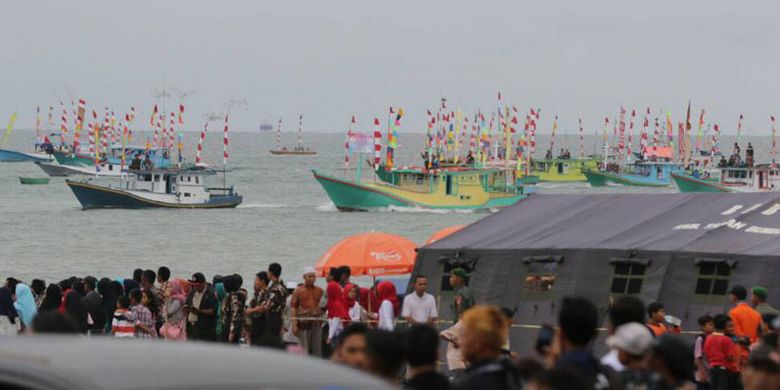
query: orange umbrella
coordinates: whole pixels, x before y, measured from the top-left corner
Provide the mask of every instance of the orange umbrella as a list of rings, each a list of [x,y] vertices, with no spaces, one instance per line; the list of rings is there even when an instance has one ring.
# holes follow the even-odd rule
[[[376,276],[406,274],[412,272],[415,262],[416,254],[415,250],[416,244],[403,236],[374,232],[354,235],[344,239],[330,248],[318,261],[315,265],[318,275],[322,277],[326,276],[332,268],[346,265],[350,267],[352,276]]]
[[[426,241],[425,245],[429,245],[458,231],[462,229],[468,225],[455,225],[440,230],[436,232]]]

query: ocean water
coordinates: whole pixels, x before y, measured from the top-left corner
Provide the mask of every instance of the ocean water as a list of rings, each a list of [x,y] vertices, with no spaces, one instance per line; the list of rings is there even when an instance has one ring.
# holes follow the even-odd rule
[[[134,268],[155,269],[161,265],[171,267],[175,277],[188,277],[195,272],[204,272],[209,279],[216,274],[240,273],[246,281],[274,261],[283,264],[283,279],[297,281],[303,268],[314,264],[331,245],[352,234],[371,231],[400,234],[422,245],[436,230],[458,224],[468,224],[488,215],[490,211],[450,212],[414,209],[399,209],[346,213],[337,211],[310,172],[313,167],[336,174],[344,170],[344,134],[305,133],[306,144],[320,153],[313,157],[273,156],[267,151],[275,147],[274,132],[232,132],[230,138],[227,183],[244,196],[243,204],[235,209],[213,210],[83,210],[62,178],[52,178],[48,186],[20,186],[18,176],[45,177],[45,173],[32,163],[0,163],[0,278],[12,276],[28,281],[35,277],[55,281],[71,276],[130,277]],[[424,135],[401,133],[396,163],[420,162],[418,155],[424,140]],[[222,149],[221,133],[210,133],[205,142],[204,155],[207,162],[221,163]],[[586,183],[539,185],[539,194],[593,192]],[[34,139],[32,131],[14,131],[7,148],[29,151]],[[185,157],[193,161],[198,133],[184,133]],[[767,137],[753,139],[758,159],[763,162],[768,154],[769,142]],[[576,152],[579,142],[575,135],[558,136],[556,144]],[[670,192],[674,189],[651,190],[639,188],[609,187],[598,190],[604,192]],[[586,152],[591,153],[597,148],[595,137],[586,137]],[[287,132],[282,139],[291,147],[295,141],[296,134]],[[547,145],[548,140],[540,135],[537,145]],[[212,185],[222,184],[220,176],[212,178]],[[720,145],[732,145],[734,140],[726,138]],[[139,144],[146,135],[136,134]]]

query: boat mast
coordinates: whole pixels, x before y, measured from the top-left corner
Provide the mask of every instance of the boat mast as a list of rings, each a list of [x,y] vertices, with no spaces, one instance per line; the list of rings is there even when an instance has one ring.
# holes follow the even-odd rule
[[[229,115],[226,111],[225,118],[225,122],[223,136],[223,188],[226,188],[226,168],[228,157],[228,119]]]

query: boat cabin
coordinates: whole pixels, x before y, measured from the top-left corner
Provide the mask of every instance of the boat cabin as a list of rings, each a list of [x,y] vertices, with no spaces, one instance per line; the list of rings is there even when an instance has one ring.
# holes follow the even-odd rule
[[[685,170],[683,166],[680,164],[665,162],[639,161],[634,164],[628,165],[627,164],[625,173],[633,175],[663,182],[671,180],[671,173],[679,174],[683,174]]]
[[[721,168],[720,179],[720,184],[724,186],[748,192],[773,191],[780,186],[780,169],[774,168],[767,164],[750,167],[729,167]]]
[[[443,187],[443,195],[458,196],[468,193],[477,188],[487,193],[517,193],[518,189],[515,184],[514,171],[510,169],[467,169],[451,169],[432,171],[425,171],[417,169],[407,169],[390,171],[389,183],[407,190],[425,193],[434,193]]]
[[[205,185],[205,176],[214,174],[212,172],[198,171],[183,171],[154,170],[150,171],[130,171],[135,174],[130,176],[127,185],[127,189],[133,191],[140,191],[158,194],[176,195],[181,198],[182,202],[193,203],[206,202],[210,197],[209,189]]]

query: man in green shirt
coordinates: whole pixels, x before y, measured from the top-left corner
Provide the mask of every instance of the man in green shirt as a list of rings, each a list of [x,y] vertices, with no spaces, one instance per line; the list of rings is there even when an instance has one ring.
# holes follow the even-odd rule
[[[466,280],[469,275],[463,268],[456,268],[451,271],[450,279],[450,283],[454,290],[455,294],[451,307],[451,314],[453,323],[456,323],[464,312],[475,304],[474,296],[470,289],[466,285]]]
[[[763,315],[768,314],[780,315],[780,311],[779,311],[766,302],[767,297],[768,293],[764,287],[756,286],[751,289],[752,294],[751,298],[751,302],[756,311],[763,316]]]

